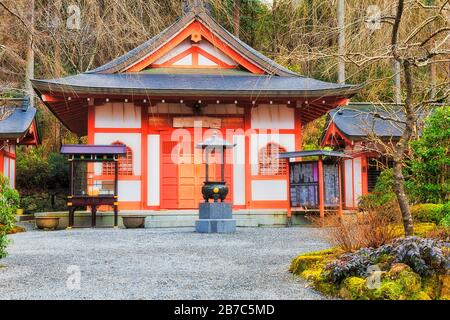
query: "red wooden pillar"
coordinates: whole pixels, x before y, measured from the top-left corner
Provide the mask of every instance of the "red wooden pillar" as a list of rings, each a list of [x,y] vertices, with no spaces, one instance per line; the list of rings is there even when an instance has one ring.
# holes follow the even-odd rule
[[[343,204],[342,193],[342,187],[343,183],[342,182],[341,165],[341,161],[339,159],[338,163],[337,168],[338,166],[338,186],[339,192],[338,194],[339,198],[338,209],[338,213],[339,217],[342,217],[343,211],[343,207],[342,202]]]
[[[251,161],[250,157],[251,139],[251,117],[252,107],[246,105],[244,111],[244,128],[245,134],[244,132],[245,140],[245,207],[250,209],[252,202],[252,194],[251,182],[252,184],[251,175]]]
[[[324,188],[323,169],[323,163],[322,156],[319,156],[318,165],[319,186],[319,209],[321,221],[323,219],[325,214],[324,201]]]
[[[0,173],[3,174],[4,164],[4,158],[3,151],[0,151]]]
[[[287,198],[288,202],[287,211],[287,222],[286,224],[288,227],[292,225],[292,215],[291,198],[290,179],[290,159],[287,159],[288,163],[287,164]]]
[[[118,228],[118,174],[119,160],[119,156],[117,156],[116,160],[115,158],[114,177],[114,206],[113,204],[114,212],[114,228]]]
[[[368,191],[368,162],[367,155],[365,154],[361,156],[361,169],[362,195],[367,195]]]
[[[141,156],[141,209],[146,209],[144,208],[148,205],[147,201],[148,189],[148,164],[147,160],[148,156],[148,125],[149,121],[148,116],[148,110],[146,105],[142,105],[141,108],[141,151],[142,149]]]

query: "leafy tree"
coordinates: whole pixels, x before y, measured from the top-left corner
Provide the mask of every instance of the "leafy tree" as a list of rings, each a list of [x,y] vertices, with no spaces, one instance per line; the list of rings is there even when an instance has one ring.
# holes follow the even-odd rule
[[[450,107],[446,106],[435,109],[426,122],[420,139],[412,142],[413,157],[410,163],[411,177],[409,190],[412,198],[417,202],[441,203],[446,201],[450,192],[449,175],[450,158],[449,155],[450,131]]]
[[[6,247],[9,241],[6,236],[7,231],[13,228],[14,222],[15,212],[18,207],[19,203],[19,196],[18,192],[14,189],[10,187],[9,182],[7,178],[0,174],[0,258],[6,257]]]

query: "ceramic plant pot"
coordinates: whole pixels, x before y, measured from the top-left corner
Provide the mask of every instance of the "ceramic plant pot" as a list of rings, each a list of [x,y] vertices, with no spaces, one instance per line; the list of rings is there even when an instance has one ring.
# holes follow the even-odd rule
[[[144,228],[145,226],[145,216],[122,216],[124,226],[127,228],[133,229],[138,228]]]
[[[60,218],[56,217],[37,217],[35,218],[36,226],[38,229],[47,230],[54,230],[58,227]]]

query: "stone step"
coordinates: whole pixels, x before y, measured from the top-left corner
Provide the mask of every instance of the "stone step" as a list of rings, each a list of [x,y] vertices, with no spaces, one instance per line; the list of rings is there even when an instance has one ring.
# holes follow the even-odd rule
[[[198,219],[198,216],[190,217],[178,217],[174,216],[162,218],[160,217],[154,217],[148,216],[150,217],[146,217],[145,228],[160,228],[183,227],[195,227],[195,223]],[[257,220],[255,219],[235,218],[237,222],[237,227],[258,227],[259,225]]]
[[[15,220],[18,222],[23,221],[27,221],[34,220],[34,215],[30,214],[25,214],[23,215],[15,215]]]

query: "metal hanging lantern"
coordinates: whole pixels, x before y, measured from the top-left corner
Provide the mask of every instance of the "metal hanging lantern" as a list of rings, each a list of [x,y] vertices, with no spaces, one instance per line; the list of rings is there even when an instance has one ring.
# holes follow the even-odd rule
[[[209,202],[209,199],[213,199],[215,203],[220,199],[221,203],[224,201],[229,191],[229,189],[225,181],[225,150],[230,149],[236,146],[236,144],[229,143],[229,142],[219,137],[216,131],[212,136],[197,144],[196,148],[205,150],[205,179],[204,183],[202,187],[202,194],[205,202]],[[209,181],[209,156],[216,152],[221,153],[221,181]]]

